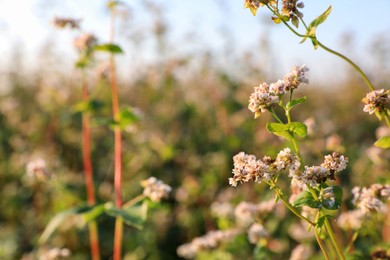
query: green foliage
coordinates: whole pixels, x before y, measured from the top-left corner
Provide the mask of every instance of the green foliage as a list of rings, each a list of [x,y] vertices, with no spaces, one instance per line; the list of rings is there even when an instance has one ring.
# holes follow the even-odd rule
[[[269,132],[279,136],[281,136],[285,138],[291,142],[294,136],[305,137],[307,134],[307,126],[304,124],[300,122],[293,122],[286,124],[279,123],[275,123],[271,122],[272,123],[267,123],[266,127]]]
[[[384,136],[386,137],[382,137],[376,141],[374,145],[381,148],[385,149],[389,149],[390,147],[390,136]]]
[[[328,6],[330,7],[323,13],[315,19],[310,23],[307,29],[306,35],[301,42],[302,44],[308,37],[310,38],[315,49],[317,49],[319,45],[316,37],[316,33],[317,27],[325,21],[331,12],[332,10],[332,6]]]
[[[123,54],[123,51],[120,46],[119,46],[115,44],[108,43],[106,44],[95,45],[94,48],[95,51],[107,52],[113,54]]]

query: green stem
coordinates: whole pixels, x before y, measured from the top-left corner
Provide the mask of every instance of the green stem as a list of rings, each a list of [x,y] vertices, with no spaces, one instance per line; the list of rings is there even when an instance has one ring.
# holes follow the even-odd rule
[[[272,111],[270,111],[272,115],[279,123],[284,124],[283,122],[277,115],[273,109],[270,110]]]
[[[342,250],[341,249],[337,241],[336,240],[334,233],[330,224],[328,218],[325,218],[325,227],[336,250],[340,258],[341,259],[345,260],[345,257]]]
[[[389,118],[385,113],[384,117],[388,127],[390,127],[390,119]]]
[[[359,234],[359,232],[357,231],[355,231],[352,236],[350,241],[345,250],[346,253],[348,253],[351,249]]]
[[[280,14],[273,9],[271,8],[267,5],[267,6],[271,11],[271,12],[279,18],[284,23],[287,28],[297,36],[301,38],[305,38],[306,37],[312,39],[316,39],[319,46],[326,51],[327,51],[337,56],[345,61],[351,65],[360,75],[364,81],[371,91],[375,90],[374,86],[368,78],[366,74],[361,70],[359,66],[358,66],[351,60],[344,55],[336,51],[329,48],[320,42],[315,36],[311,36],[300,34],[285,21],[282,18]],[[304,25],[306,29],[308,28],[304,22],[303,19],[300,19]]]
[[[281,199],[284,205],[294,214],[299,218],[307,222],[312,226],[314,227],[315,225],[316,224],[309,219],[300,214],[293,205],[290,204],[284,196],[282,192],[280,190],[278,186],[277,186],[273,183],[269,183],[269,184],[275,191],[279,199]]]
[[[323,254],[327,260],[329,260],[330,259],[328,253],[327,253],[324,245],[320,237],[316,228],[314,228],[315,234],[316,239],[319,246]]]

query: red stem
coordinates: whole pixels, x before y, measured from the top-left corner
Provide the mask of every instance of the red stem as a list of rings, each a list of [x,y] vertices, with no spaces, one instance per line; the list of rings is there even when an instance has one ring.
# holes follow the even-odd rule
[[[87,201],[90,206],[92,206],[96,203],[94,191],[93,173],[90,148],[90,116],[88,112],[82,112],[82,135],[83,155],[83,159],[85,178],[87,194]],[[93,260],[100,260],[100,253],[98,233],[97,225],[95,221],[92,221],[89,225],[89,231],[90,243],[91,255]],[[88,101],[89,97],[86,80],[83,74],[82,89],[82,98],[84,102]]]
[[[121,208],[122,206],[121,185],[122,187],[122,148],[121,129],[117,124],[114,129],[114,143],[115,141],[114,156],[115,165],[114,174],[115,201],[116,208]],[[110,71],[111,87],[112,101],[113,117],[115,122],[119,122],[119,106],[116,77],[115,58],[112,53],[110,56]],[[123,235],[123,222],[121,218],[117,217],[115,222],[114,245],[113,260],[121,260],[121,255]],[[110,42],[114,42],[115,30],[115,18],[114,7],[111,7],[110,38]]]

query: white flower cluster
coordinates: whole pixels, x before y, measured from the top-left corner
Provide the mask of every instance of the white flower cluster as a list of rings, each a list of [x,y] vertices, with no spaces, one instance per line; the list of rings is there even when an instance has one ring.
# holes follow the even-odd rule
[[[348,158],[335,152],[331,155],[326,155],[324,162],[319,166],[305,166],[304,172],[292,175],[291,176],[295,182],[302,183],[313,187],[317,187],[320,184],[329,180],[335,180],[335,174],[338,173],[346,168],[348,162]]]
[[[243,201],[238,204],[237,205],[234,210],[234,214],[236,222],[239,226],[243,227],[247,227],[254,223],[259,216],[262,216],[274,210],[279,204],[276,204],[274,199],[269,199],[271,200],[264,201],[257,204],[252,203]]]
[[[150,177],[150,178],[141,182],[141,185],[144,189],[143,194],[147,197],[151,199],[152,201],[157,202],[161,201],[162,198],[167,198],[172,189],[169,185],[165,184],[160,180],[154,177]]]
[[[373,114],[374,112],[378,112],[380,113],[390,109],[390,90],[385,91],[384,89],[379,89],[381,90],[375,90],[368,93],[365,98],[362,99],[362,102],[366,104],[365,105],[363,109],[364,112],[368,112],[369,114]]]
[[[355,210],[347,211],[340,214],[340,215],[337,220],[337,222],[338,226],[345,230],[356,230],[360,229],[361,225],[362,225],[364,213],[359,209]]]
[[[28,177],[33,178],[37,180],[47,180],[49,177],[49,173],[47,169],[46,162],[45,160],[41,159],[36,159],[38,160],[31,161],[27,164],[26,169],[26,170]]]
[[[177,249],[177,254],[181,257],[188,259],[195,258],[198,252],[202,250],[212,249],[218,247],[219,245],[232,239],[241,232],[237,229],[230,229],[226,230],[209,231],[206,235],[194,239],[189,243],[181,245]]]
[[[302,67],[294,66],[291,72],[286,75],[283,79],[269,85],[266,82],[262,83],[258,86],[254,87],[254,92],[250,95],[248,109],[254,113],[255,113],[255,118],[259,117],[262,113],[266,111],[274,108],[278,104],[280,100],[280,96],[291,90],[297,89],[300,84],[308,83],[309,81],[306,76],[306,72],[310,70],[305,65],[300,66]]]
[[[43,254],[38,258],[41,260],[49,260],[62,259],[69,258],[71,254],[71,252],[69,249],[65,248],[52,248]]]
[[[388,200],[390,197],[390,185],[386,184],[372,184],[369,188],[363,187],[353,187],[352,192],[354,197],[352,202],[357,208],[361,210],[363,214],[367,214],[371,212],[381,212],[386,210],[386,204],[381,200]]]
[[[264,180],[268,181],[275,177],[279,172],[288,169],[290,170],[290,174],[293,174],[300,167],[300,163],[298,158],[296,155],[292,154],[290,148],[286,148],[277,155],[275,160],[271,159],[270,157],[266,156],[261,160],[256,159],[255,155],[249,155],[242,152],[239,153],[233,157],[234,165],[233,173],[233,177],[229,179],[229,184],[236,187],[238,183],[243,183],[251,181],[260,182]]]

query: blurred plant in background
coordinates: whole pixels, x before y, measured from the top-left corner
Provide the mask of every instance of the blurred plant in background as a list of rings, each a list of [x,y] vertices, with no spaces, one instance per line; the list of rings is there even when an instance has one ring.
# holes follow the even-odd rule
[[[256,53],[275,51],[255,49],[224,56],[240,73],[218,66],[217,57],[207,51],[198,51],[185,56],[178,56],[168,38],[169,28],[165,23],[161,9],[148,3],[155,16],[155,27],[143,32],[143,37],[129,39],[128,44],[138,46],[151,39],[158,43],[155,51],[164,57],[143,65],[131,80],[125,77],[118,77],[118,98],[123,107],[132,107],[142,115],[140,122],[123,128],[123,198],[134,198],[143,193],[143,187],[137,184],[153,175],[172,186],[172,195],[163,203],[149,202],[149,214],[142,231],[126,226],[123,235],[123,259],[178,259],[177,250],[183,243],[200,249],[197,259],[262,259],[266,256],[272,259],[303,259],[301,254],[318,256],[319,251],[314,245],[315,237],[307,233],[305,225],[294,220],[293,216],[271,197],[266,186],[249,183],[231,189],[227,180],[231,175],[232,157],[244,148],[247,153],[259,155],[266,154],[274,158],[284,146],[283,141],[265,130],[265,122],[271,118],[265,113],[260,121],[253,120],[247,106],[252,86],[275,76],[268,73],[269,68],[252,63]],[[33,258],[32,252],[40,256],[57,254],[74,259],[86,259],[90,254],[88,232],[80,216],[70,214],[51,236],[48,245],[37,248],[39,238],[52,217],[58,213],[85,202],[87,197],[84,184],[82,153],[80,147],[82,114],[74,109],[79,104],[81,75],[67,73],[62,57],[49,42],[40,55],[36,66],[31,72],[23,69],[23,51],[16,46],[6,76],[8,87],[0,96],[0,204],[0,258],[8,259]],[[350,239],[359,227],[361,215],[352,211],[353,187],[358,186],[369,188],[372,182],[388,183],[390,153],[372,145],[378,138],[389,135],[378,129],[379,122],[363,111],[363,105],[359,101],[367,94],[362,82],[352,73],[335,88],[325,84],[297,90],[297,94],[311,97],[299,113],[292,112],[295,119],[309,126],[307,139],[300,148],[308,165],[315,165],[316,159],[335,150],[349,158],[349,164],[340,176],[345,202],[337,221],[347,233],[336,233],[337,238]],[[99,68],[87,70],[89,86],[93,86],[92,101],[91,119],[91,159],[94,172],[97,204],[113,200],[113,135],[106,119],[112,118],[107,66],[103,63]],[[362,226],[354,244],[364,259],[375,253],[379,254],[388,248],[389,229],[382,230],[379,224],[385,222],[386,217],[381,214],[370,219]],[[100,214],[95,218],[98,225],[102,260],[111,257],[115,219]],[[376,54],[377,65],[383,64],[382,72],[374,81],[388,83],[383,55]],[[382,42],[374,42],[373,52],[389,51],[387,45]],[[98,52],[95,59],[99,60],[103,57]],[[335,96],[335,91],[348,94]],[[186,41],[174,44],[192,44]],[[354,217],[348,221],[348,214]]]

